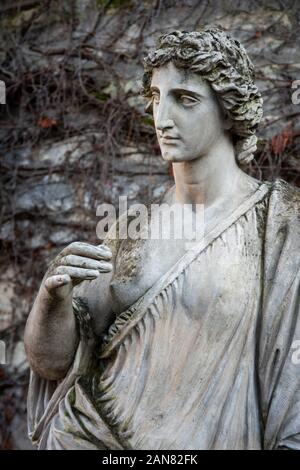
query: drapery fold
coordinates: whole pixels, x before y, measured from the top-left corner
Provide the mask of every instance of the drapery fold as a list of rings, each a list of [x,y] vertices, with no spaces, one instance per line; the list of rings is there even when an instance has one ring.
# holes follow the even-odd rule
[[[299,278],[300,192],[279,179],[272,185],[263,183],[254,194],[208,234],[204,240],[189,251],[133,305],[119,316],[100,341],[85,333],[88,315],[84,305],[75,299],[74,310],[80,324],[85,324],[73,366],[64,380],[58,383],[44,380],[32,372],[28,403],[30,435],[40,448],[109,449],[269,449],[284,447],[300,450],[300,366],[292,360],[293,344],[300,336],[299,313]]]

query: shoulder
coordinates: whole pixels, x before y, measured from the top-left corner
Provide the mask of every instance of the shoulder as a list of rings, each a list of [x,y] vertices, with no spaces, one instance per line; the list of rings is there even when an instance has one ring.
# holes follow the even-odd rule
[[[300,193],[299,189],[280,179],[271,184],[266,227],[264,239],[264,256],[266,272],[266,279],[273,282],[275,278],[284,277],[277,283],[282,285],[290,279],[293,278],[298,271],[300,266]]]
[[[270,197],[269,205],[271,210],[276,214],[283,220],[287,221],[296,218],[300,219],[300,189],[292,185],[281,179],[277,179],[271,186]]]
[[[294,186],[281,179],[278,179],[272,183],[268,183],[270,187],[266,223],[266,231],[268,240],[272,239],[277,242],[279,237],[284,241],[286,237],[282,235],[286,235],[289,234],[297,245],[299,239],[300,241],[300,189]]]

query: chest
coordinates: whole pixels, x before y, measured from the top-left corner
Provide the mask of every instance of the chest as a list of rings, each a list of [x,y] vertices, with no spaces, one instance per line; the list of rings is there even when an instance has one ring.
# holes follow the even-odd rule
[[[182,240],[124,240],[120,247],[115,268],[115,274],[111,281],[110,286],[113,303],[113,309],[116,314],[119,314],[131,305],[139,298],[179,260],[184,254],[187,248],[186,243]]]
[[[192,311],[195,306],[205,310],[213,298],[232,307],[243,298],[253,297],[255,290],[259,296],[257,287],[261,274],[261,241],[256,237],[248,237],[233,226],[226,234],[226,238],[221,237],[203,251],[193,262],[193,267],[187,271],[186,281],[181,294],[182,300]],[[126,240],[120,248],[117,260],[115,274],[110,285],[113,303],[113,310],[117,315],[129,307],[137,300],[180,260],[190,247],[184,240]]]

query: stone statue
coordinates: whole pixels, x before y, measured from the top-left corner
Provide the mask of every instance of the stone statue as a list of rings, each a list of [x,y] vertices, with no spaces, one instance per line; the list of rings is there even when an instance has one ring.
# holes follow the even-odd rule
[[[42,449],[300,449],[300,362],[299,357],[300,321],[299,314],[300,192],[283,181],[261,182],[247,175],[242,168],[251,160],[256,149],[256,128],[262,116],[262,100],[254,81],[254,68],[241,44],[217,28],[195,32],[176,31],[162,36],[156,49],[145,57],[142,95],[147,99],[147,110],[152,113],[163,160],[172,162],[175,184],[161,200],[167,204],[204,204],[204,236],[187,247],[185,240],[119,240],[108,235],[100,246],[77,242],[66,247],[52,263],[43,280],[26,326],[25,345],[31,368],[31,377],[28,401],[30,438]]]

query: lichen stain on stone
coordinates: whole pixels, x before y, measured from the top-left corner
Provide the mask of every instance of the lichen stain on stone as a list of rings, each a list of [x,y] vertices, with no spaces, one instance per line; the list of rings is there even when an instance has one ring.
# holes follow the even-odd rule
[[[141,257],[142,250],[145,240],[137,239],[139,240],[126,239],[128,240],[124,240],[120,248],[119,255],[116,278],[117,278],[119,282],[125,282],[132,278],[136,277],[138,272],[141,267],[141,263],[142,255]]]

